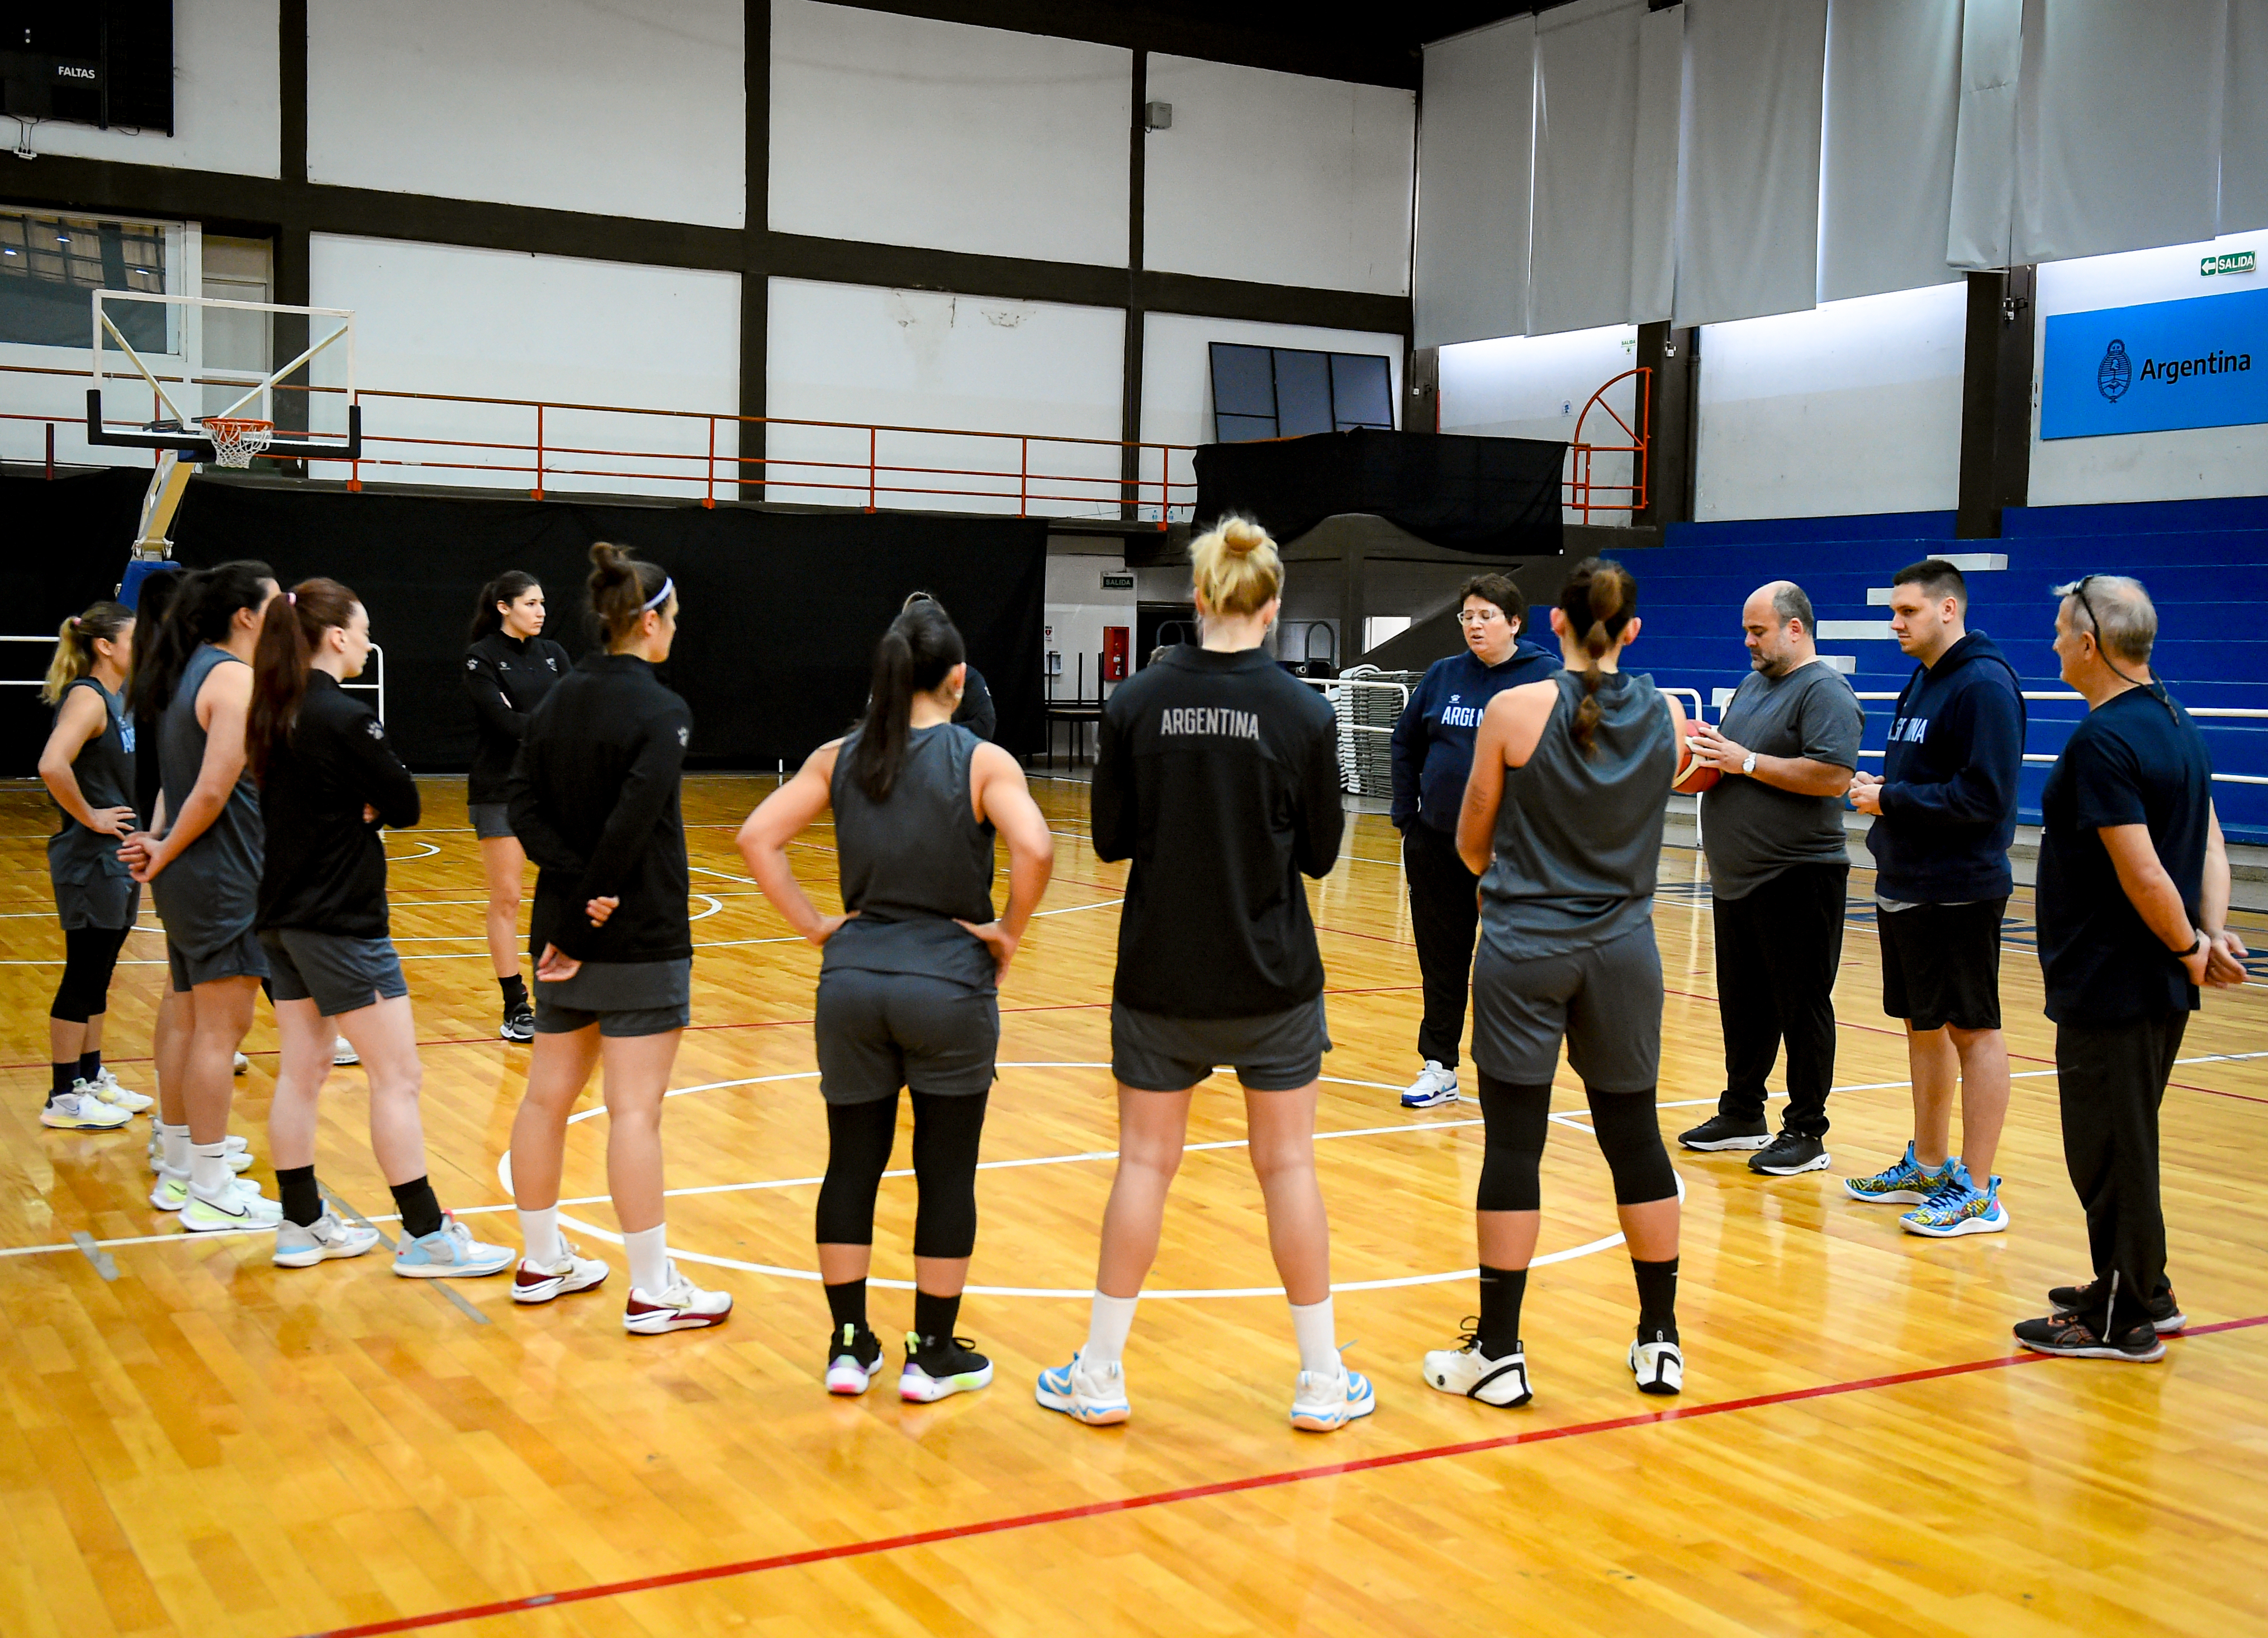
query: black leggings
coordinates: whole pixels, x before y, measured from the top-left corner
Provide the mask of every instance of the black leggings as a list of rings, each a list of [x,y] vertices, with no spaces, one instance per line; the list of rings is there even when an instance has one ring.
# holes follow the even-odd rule
[[[1548,1131],[1551,1087],[1501,1082],[1484,1074],[1478,1083],[1484,1121],[1484,1157],[1476,1208],[1484,1211],[1535,1211],[1541,1207],[1539,1168]],[[1676,1195],[1676,1181],[1660,1134],[1654,1091],[1605,1093],[1586,1087],[1587,1097],[1600,1148],[1611,1170],[1617,1206],[1642,1204]]]
[[[130,928],[65,929],[66,963],[49,1014],[57,1021],[81,1024],[107,1011],[107,996],[116,962]]]
[[[917,1258],[959,1259],[972,1254],[976,1228],[975,1176],[989,1093],[941,1095],[910,1091],[914,1115],[912,1160],[919,1194],[912,1249]],[[816,1238],[820,1244],[873,1245],[876,1194],[891,1154],[896,1125],[897,1097],[827,1107],[831,1150],[816,1209]]]

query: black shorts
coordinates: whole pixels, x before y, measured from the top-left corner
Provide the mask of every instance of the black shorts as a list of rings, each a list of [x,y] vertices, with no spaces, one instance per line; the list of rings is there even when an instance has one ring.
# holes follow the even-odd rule
[[[1223,1063],[1233,1068],[1241,1086],[1252,1091],[1298,1091],[1320,1078],[1322,1054],[1330,1050],[1323,997],[1276,1013],[1238,1018],[1185,1020],[1140,1011],[1114,1002],[1112,1009],[1113,1075],[1121,1084],[1138,1091],[1178,1091],[1195,1088]]]
[[[598,1025],[602,1038],[637,1038],[688,1028],[691,963],[689,959],[627,963],[585,962],[571,978],[555,981],[538,979],[534,987],[534,1031],[540,1034],[571,1033]]]
[[[1948,1025],[1963,1030],[1991,1030],[2001,1027],[1999,985],[2002,919],[2008,897],[2004,896],[1958,905],[1912,904],[1900,910],[1877,909],[1883,969],[1883,1006],[1888,1016],[1905,1020],[1913,1031],[1928,1032]]]
[[[389,938],[352,937],[301,929],[269,929],[258,935],[270,969],[272,1002],[313,1000],[324,1017],[335,1017],[373,1005],[380,1000],[405,997],[409,991],[398,955]]]
[[[926,974],[873,972],[840,966],[822,973],[817,990],[814,1026],[822,1098],[830,1105],[851,1105],[895,1098],[902,1086],[928,1096],[976,1095],[987,1091],[994,1081],[999,1029],[997,993]]]

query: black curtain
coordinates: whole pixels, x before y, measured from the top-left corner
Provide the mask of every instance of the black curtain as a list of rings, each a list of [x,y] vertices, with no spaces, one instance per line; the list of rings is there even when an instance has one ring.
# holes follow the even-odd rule
[[[1329,517],[1349,513],[1377,515],[1429,543],[1497,558],[1557,556],[1562,549],[1562,474],[1567,445],[1557,442],[1359,430],[1279,440],[1204,445],[1194,455],[1198,487],[1196,517],[1203,523],[1233,511],[1251,515],[1281,542],[1294,540]]]
[[[52,637],[66,617],[114,594],[136,531],[151,469],[144,466],[59,478],[0,474],[0,632],[11,636],[40,636],[48,643],[0,643],[0,768],[10,776],[32,776],[52,724],[52,713],[32,687],[19,685],[43,677],[53,654]]]
[[[193,480],[173,528],[177,560],[198,568],[237,557],[268,561],[285,584],[323,574],[351,585],[370,609],[374,637],[384,646],[388,725],[406,760],[421,771],[457,771],[468,765],[473,741],[472,715],[460,679],[466,631],[481,584],[507,569],[524,569],[544,583],[551,614],[545,632],[578,655],[591,645],[582,613],[590,542],[610,539],[664,566],[679,583],[681,625],[664,679],[689,701],[696,721],[690,761],[710,768],[792,766],[855,721],[865,701],[873,645],[911,589],[930,590],[951,613],[996,700],[1000,742],[1015,752],[1036,752],[1045,738],[1040,675],[1047,531],[1043,520],[942,518],[890,514],[793,514],[740,509],[446,498],[237,484]],[[11,479],[0,496],[12,525],[26,491],[52,490],[36,534],[9,527],[19,547],[8,555],[18,632],[52,631],[63,616],[117,584],[147,474],[129,471],[65,483]],[[48,719],[40,709],[34,732],[18,735],[10,771],[31,773]],[[40,540],[70,543],[76,549],[25,550]]]

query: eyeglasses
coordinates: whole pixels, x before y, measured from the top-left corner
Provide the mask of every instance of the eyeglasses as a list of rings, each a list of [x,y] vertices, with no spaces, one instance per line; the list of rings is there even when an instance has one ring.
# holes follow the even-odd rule
[[[1478,611],[1460,611],[1455,617],[1460,624],[1473,625],[1487,624],[1491,620],[1506,618],[1499,611],[1489,609]]]

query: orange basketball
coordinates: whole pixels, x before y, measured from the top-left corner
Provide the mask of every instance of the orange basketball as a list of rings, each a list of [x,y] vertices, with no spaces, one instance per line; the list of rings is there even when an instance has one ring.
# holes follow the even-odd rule
[[[1685,745],[1682,746],[1679,768],[1672,787],[1674,791],[1684,794],[1697,794],[1713,787],[1721,776],[1714,766],[1699,760],[1696,758],[1691,742],[1700,725],[1690,718],[1684,724]]]

